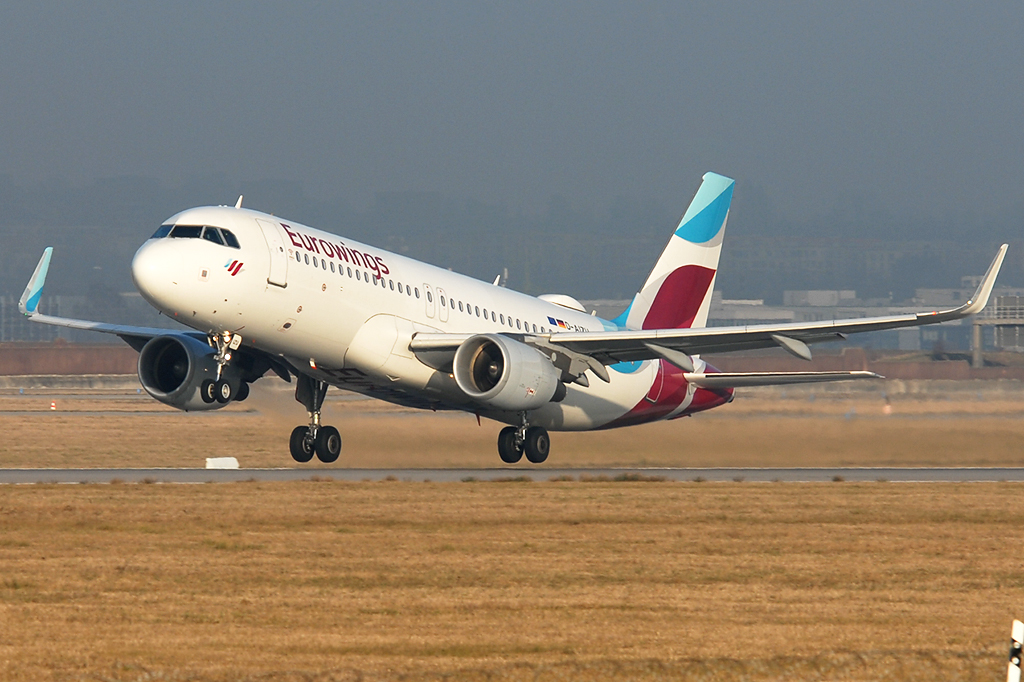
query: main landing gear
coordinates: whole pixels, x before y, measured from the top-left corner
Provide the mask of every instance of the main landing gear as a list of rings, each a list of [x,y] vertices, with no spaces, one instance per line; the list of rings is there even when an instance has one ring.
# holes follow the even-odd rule
[[[298,426],[292,431],[289,444],[291,454],[294,460],[301,463],[309,462],[315,454],[322,463],[331,463],[336,461],[341,454],[342,440],[338,429],[332,426],[321,426],[320,421],[320,413],[327,390],[328,384],[301,374],[297,379],[296,392],[296,400],[306,407],[310,422],[308,426]]]
[[[547,459],[550,449],[550,438],[546,429],[538,426],[529,426],[525,412],[521,414],[521,423],[520,427],[509,426],[504,428],[499,432],[498,441],[498,453],[503,462],[513,464],[518,463],[524,454],[529,462],[536,464],[542,463]]]

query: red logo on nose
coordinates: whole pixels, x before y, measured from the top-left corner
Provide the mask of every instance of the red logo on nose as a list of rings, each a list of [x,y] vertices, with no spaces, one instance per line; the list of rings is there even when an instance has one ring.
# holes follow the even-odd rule
[[[232,276],[236,276],[240,271],[243,265],[243,263],[237,260],[235,260],[230,263],[225,265],[226,268]]]

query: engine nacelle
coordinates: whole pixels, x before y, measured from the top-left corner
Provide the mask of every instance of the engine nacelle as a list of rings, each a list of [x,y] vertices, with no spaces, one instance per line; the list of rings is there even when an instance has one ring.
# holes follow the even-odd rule
[[[536,409],[564,394],[564,387],[560,381],[560,372],[544,354],[532,347],[497,334],[484,334],[471,337],[461,344],[454,357],[453,370],[455,380],[461,390],[470,397],[495,408],[512,411],[522,411]]]
[[[141,350],[138,362],[138,375],[143,388],[155,399],[170,406],[186,411],[218,409],[226,405],[219,402],[205,403],[199,393],[200,384],[207,379],[217,379],[217,364],[214,357],[216,351],[207,344],[183,334],[169,334],[151,339]],[[232,385],[233,393],[237,392],[242,380],[230,365],[226,365],[221,376]]]

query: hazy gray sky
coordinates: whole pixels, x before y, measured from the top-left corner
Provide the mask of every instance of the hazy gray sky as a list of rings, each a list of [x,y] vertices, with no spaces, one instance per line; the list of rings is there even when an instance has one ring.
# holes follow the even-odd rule
[[[48,2],[0,6],[0,172],[22,181],[144,175],[171,182],[218,172],[237,179],[277,178],[301,182],[315,196],[366,205],[377,191],[428,190],[534,211],[558,193],[576,205],[602,207],[615,195],[651,198],[682,210],[706,169],[733,175],[746,190],[766,196],[782,214],[799,219],[826,213],[841,202],[866,201],[899,213],[987,215],[1020,209],[1024,162],[1024,2],[721,2],[690,5],[675,1],[542,3],[422,2]]]

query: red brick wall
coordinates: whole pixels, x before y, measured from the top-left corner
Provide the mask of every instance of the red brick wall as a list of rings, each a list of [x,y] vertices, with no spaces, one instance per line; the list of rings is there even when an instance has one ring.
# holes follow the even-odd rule
[[[837,371],[870,370],[892,379],[995,379],[1004,378],[1024,380],[1024,367],[990,367],[974,369],[965,361],[925,362],[901,362],[870,359],[863,349],[849,348],[838,354],[816,356],[810,363],[787,355],[756,357],[725,355],[706,358],[712,365],[724,372],[782,371]],[[136,374],[138,353],[125,344],[97,345],[66,344],[59,341],[48,344],[0,344],[0,375],[71,375],[94,374]]]
[[[0,375],[71,375],[94,374],[136,374],[138,353],[126,345],[84,345],[56,342],[48,344],[24,344],[20,343],[0,344]]]

